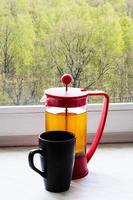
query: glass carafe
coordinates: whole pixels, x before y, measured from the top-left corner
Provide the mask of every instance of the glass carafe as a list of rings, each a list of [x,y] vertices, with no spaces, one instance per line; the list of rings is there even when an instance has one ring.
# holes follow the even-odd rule
[[[52,88],[45,90],[42,100],[45,96],[45,131],[58,130],[64,130],[69,131],[74,133],[76,137],[76,146],[75,150],[76,152],[74,168],[73,173],[73,179],[81,178],[87,175],[88,173],[87,162],[90,160],[94,153],[101,139],[106,120],[108,110],[109,98],[109,97],[105,92],[101,91],[89,91],[88,89],[68,87],[68,85],[71,81],[72,80],[71,75],[67,74],[66,74],[62,76],[62,81],[65,85],[65,87]],[[101,116],[97,130],[92,143],[89,149],[90,150],[86,150],[87,138],[87,111],[86,109],[88,101],[89,96],[95,96],[99,97],[99,96],[104,98],[103,104],[103,108],[101,114]]]
[[[82,107],[71,108],[67,108],[67,113],[65,108],[51,107],[46,107],[45,114],[45,125],[46,131],[57,130],[66,130],[74,133],[77,139],[76,140],[76,147],[75,152],[76,150],[76,156],[80,156],[84,154],[85,154],[86,150],[87,131],[87,117],[86,106],[80,106]]]

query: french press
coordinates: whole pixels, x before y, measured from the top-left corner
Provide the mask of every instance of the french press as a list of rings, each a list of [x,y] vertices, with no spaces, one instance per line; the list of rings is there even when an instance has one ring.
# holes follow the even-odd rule
[[[76,137],[75,161],[73,173],[73,179],[81,178],[87,175],[88,171],[87,164],[93,155],[100,141],[103,131],[108,111],[109,97],[105,92],[101,91],[90,91],[86,89],[78,88],[68,87],[72,80],[72,76],[69,74],[65,74],[60,78],[65,87],[60,87],[47,89],[44,91],[44,95],[41,99],[45,99],[45,104],[46,108],[45,113],[45,131],[58,130],[64,130],[69,131],[74,133]],[[101,114],[100,122],[95,135],[92,143],[89,149],[90,150],[86,150],[87,136],[87,112],[86,107],[88,100],[89,96],[103,96],[104,98],[103,108]]]

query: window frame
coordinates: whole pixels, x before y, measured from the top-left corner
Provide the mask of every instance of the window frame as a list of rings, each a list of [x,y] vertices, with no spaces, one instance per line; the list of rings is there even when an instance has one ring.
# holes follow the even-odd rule
[[[0,106],[0,146],[22,146],[37,145],[37,139],[39,134],[45,130],[45,105],[29,105],[27,106]],[[109,110],[105,127],[103,135],[101,141],[101,143],[124,142],[133,142],[133,103],[109,103]],[[87,131],[88,135],[88,143],[92,142],[98,125],[98,121],[100,117],[102,106],[102,104],[88,104],[87,107],[88,119],[87,123],[88,127]]]

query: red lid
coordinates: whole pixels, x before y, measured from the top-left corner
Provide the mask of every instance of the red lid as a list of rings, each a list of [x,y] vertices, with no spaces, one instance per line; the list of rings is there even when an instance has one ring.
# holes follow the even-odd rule
[[[52,88],[45,90],[44,95],[46,96],[46,100],[45,102],[47,106],[64,107],[64,108],[71,107],[79,107],[85,105],[87,100],[88,95],[88,91],[85,89],[76,88],[70,87],[68,89],[68,84],[70,84],[73,78],[72,77],[70,74],[65,74],[61,77],[61,81],[64,83],[65,87]]]
[[[46,100],[46,104],[47,106],[64,107],[79,107],[85,105],[87,100],[88,95],[88,91],[83,89],[77,88],[75,88],[69,87],[67,92],[65,87],[60,87],[56,88],[52,88],[45,90]]]

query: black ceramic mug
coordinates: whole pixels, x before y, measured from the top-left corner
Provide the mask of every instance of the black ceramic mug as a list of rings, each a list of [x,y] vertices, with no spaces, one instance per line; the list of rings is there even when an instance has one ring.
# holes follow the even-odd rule
[[[61,192],[65,191],[69,189],[72,176],[73,169],[74,163],[75,153],[74,148],[75,150],[75,137],[71,132],[63,131],[49,131],[42,133],[39,137],[39,148],[30,151],[29,154],[28,158],[29,164],[32,169],[38,173],[43,177],[46,190],[54,192]],[[39,170],[34,164],[34,155],[36,154],[40,154],[41,163],[41,167],[42,171]]]

